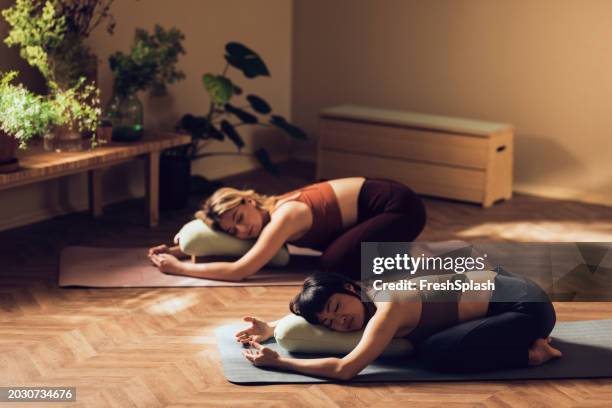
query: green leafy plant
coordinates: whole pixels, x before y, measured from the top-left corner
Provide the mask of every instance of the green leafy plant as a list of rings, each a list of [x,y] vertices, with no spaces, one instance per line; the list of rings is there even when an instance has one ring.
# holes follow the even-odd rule
[[[35,95],[20,84],[18,85],[13,84],[13,80],[17,76],[17,72],[11,72],[4,74],[0,74],[0,128],[7,134],[16,138],[19,143],[20,148],[25,148],[28,141],[34,137],[46,133],[57,120],[56,111],[51,104],[40,95]]]
[[[19,139],[21,147],[25,147],[26,142],[34,136],[46,133],[54,126],[93,134],[92,146],[96,146],[95,131],[101,114],[99,90],[93,83],[87,83],[84,70],[92,56],[83,41],[102,21],[109,19],[108,31],[112,33],[115,21],[108,12],[113,0],[18,0],[13,7],[3,10],[2,14],[11,28],[5,40],[6,45],[19,47],[21,56],[32,66],[38,69],[46,80],[50,92],[46,97],[35,95],[21,86],[12,84],[15,73],[6,74],[2,78],[3,95],[2,100],[2,126],[5,132]]]
[[[21,148],[25,148],[28,141],[34,137],[43,135],[51,130],[53,126],[63,126],[81,131],[92,131],[96,129],[100,111],[99,90],[91,84],[84,84],[84,78],[76,86],[67,90],[56,89],[47,96],[35,95],[20,84],[13,84],[17,72],[10,72],[5,74],[0,73],[0,128],[6,133],[16,138]],[[92,140],[93,147],[97,143],[94,136]]]
[[[74,87],[67,89],[55,89],[50,95],[50,102],[54,109],[56,114],[55,119],[55,125],[68,127],[68,129],[92,133],[91,143],[94,148],[97,144],[95,137],[95,133],[101,114],[100,91],[95,85],[86,82],[82,76]]]
[[[17,0],[14,6],[2,11],[3,16],[11,27],[10,31],[4,41],[9,46],[20,46],[20,56],[32,66],[38,69],[47,80],[54,80],[54,73],[51,67],[50,54],[62,44],[66,29],[66,22],[65,17],[57,14],[57,2],[52,0],[45,1],[35,0]]]
[[[234,99],[243,94],[242,88],[235,84],[227,75],[228,69],[232,67],[242,73],[246,78],[251,79],[262,76],[271,76],[267,66],[258,54],[241,43],[231,42],[225,45],[225,56],[226,64],[221,74],[205,73],[202,79],[204,87],[209,95],[210,101],[207,114],[203,116],[185,115],[182,119],[179,127],[192,135],[192,143],[185,147],[168,150],[165,154],[196,159],[208,156],[234,154],[243,154],[242,149],[245,143],[237,128],[243,126],[252,126],[271,127],[279,129],[294,139],[304,140],[308,137],[300,128],[290,123],[282,116],[273,114],[272,109],[268,102],[260,96],[249,94],[244,97],[244,106],[232,103]],[[233,153],[201,152],[206,144],[202,142],[212,139],[222,141],[226,138],[232,140],[239,152]],[[270,159],[269,153],[263,148],[260,148],[253,153],[263,167],[269,171],[276,174],[278,170]]]
[[[184,36],[178,29],[174,28],[167,30],[157,24],[152,35],[142,29],[136,29],[134,41],[128,54],[117,52],[110,56],[109,63],[114,76],[114,92],[121,97],[126,97],[134,94],[139,91],[151,90],[156,95],[163,95],[166,91],[166,84],[171,84],[185,77],[184,73],[176,68],[179,56],[185,53],[182,43]]]
[[[53,82],[60,88],[66,89],[76,86],[81,77],[86,77],[96,70],[96,59],[84,42],[94,29],[104,21],[108,21],[107,31],[112,34],[116,22],[109,11],[114,0],[17,0],[14,6],[1,12],[11,28],[5,41],[8,46],[18,46],[22,57],[32,66],[37,68],[49,83]]]

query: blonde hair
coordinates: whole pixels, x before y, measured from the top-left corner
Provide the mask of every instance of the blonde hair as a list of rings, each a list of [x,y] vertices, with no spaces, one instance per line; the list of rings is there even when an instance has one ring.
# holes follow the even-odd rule
[[[219,222],[221,216],[228,211],[244,203],[249,199],[255,201],[257,207],[264,210],[269,211],[273,208],[277,200],[276,196],[268,196],[259,194],[252,190],[240,190],[228,187],[217,189],[202,205],[202,210],[196,212],[195,217],[202,220],[210,227],[214,229],[221,230]]]

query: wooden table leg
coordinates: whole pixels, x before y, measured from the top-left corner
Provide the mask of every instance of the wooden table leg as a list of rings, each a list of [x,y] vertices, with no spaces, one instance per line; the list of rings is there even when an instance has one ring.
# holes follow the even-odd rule
[[[89,203],[89,207],[91,214],[94,218],[102,216],[103,210],[102,183],[102,169],[94,169],[88,171],[88,187]]]
[[[159,214],[159,171],[160,151],[154,151],[146,155],[145,162],[145,182],[146,198],[145,196],[147,210],[148,222],[150,227],[158,226]]]

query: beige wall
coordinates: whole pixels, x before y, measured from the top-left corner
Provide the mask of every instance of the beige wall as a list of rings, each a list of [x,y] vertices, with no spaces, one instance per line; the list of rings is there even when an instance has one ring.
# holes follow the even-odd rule
[[[292,16],[293,1],[289,0],[182,0],[174,2],[163,0],[117,0],[112,9],[117,21],[116,33],[110,38],[102,28],[90,38],[90,45],[100,58],[99,77],[104,101],[110,97],[112,81],[107,62],[108,55],[117,50],[128,51],[136,27],[152,29],[156,22],[166,27],[176,26],[187,36],[184,45],[188,53],[182,57],[179,65],[188,78],[172,86],[167,97],[153,99],[145,95],[141,98],[145,105],[145,123],[148,128],[171,129],[183,113],[205,113],[208,100],[200,78],[206,72],[222,72],[224,61],[224,44],[229,41],[240,41],[257,51],[266,62],[272,74],[271,78],[246,79],[237,71],[230,69],[231,77],[248,93],[255,93],[267,99],[277,113],[290,117]],[[0,203],[0,230],[28,223],[62,213],[86,208],[86,179],[81,175],[2,192]],[[105,174],[104,187],[106,202],[112,202],[144,194],[142,163],[136,163],[114,167]],[[194,162],[193,172],[214,178],[250,169],[257,165],[253,159],[220,156]],[[248,146],[265,145],[277,160],[288,159],[290,143],[282,134],[258,131],[254,141],[252,131],[244,131]],[[0,69],[14,68],[27,71],[24,78],[31,87],[41,89],[41,79],[19,59],[16,51],[0,44]],[[236,151],[231,143],[212,142],[210,151]],[[0,37],[5,38],[6,23],[0,18]],[[0,8],[6,8],[12,1],[0,0]]]
[[[184,44],[187,54],[181,57],[180,68],[185,72],[187,79],[171,85],[168,97],[154,98],[143,95],[142,99],[145,105],[145,123],[150,128],[173,128],[178,118],[185,113],[204,114],[208,108],[208,100],[201,79],[205,72],[220,73],[224,67],[224,45],[229,41],[240,41],[259,53],[272,73],[270,78],[246,79],[239,71],[229,68],[230,77],[248,93],[254,93],[266,98],[277,112],[283,115],[290,115],[292,2],[285,0],[182,0],[173,2],[165,0],[119,0],[112,8],[117,20],[116,32],[111,38],[102,29],[89,42],[101,60],[99,76],[103,93],[108,98],[112,91],[112,79],[107,60],[109,55],[118,50],[128,52],[136,27],[152,30],[156,22],[167,28],[174,26],[180,29],[186,36]],[[253,166],[254,161],[250,159],[221,157],[203,160],[194,164],[194,171],[211,178],[242,171]],[[256,141],[251,139],[248,131],[243,131],[249,147],[263,143],[284,157],[288,155],[290,141],[280,134],[259,131]],[[228,142],[223,144],[213,143],[210,150],[235,151],[233,144]]]
[[[390,0],[378,2],[367,0],[297,0],[294,5],[293,82],[292,107],[295,121],[314,135],[317,129],[317,113],[321,108],[341,103],[346,103],[458,116],[513,123],[516,128],[515,151],[515,189],[541,195],[578,198],[591,201],[612,203],[612,68],[612,2],[605,0],[572,1],[568,0],[484,0],[448,1]],[[293,146],[297,157],[313,158],[314,143],[309,148]]]

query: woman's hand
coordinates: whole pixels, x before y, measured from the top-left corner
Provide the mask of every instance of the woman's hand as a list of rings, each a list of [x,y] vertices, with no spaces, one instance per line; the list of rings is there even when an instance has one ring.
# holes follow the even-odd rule
[[[256,342],[251,342],[250,345],[255,348],[243,350],[242,353],[245,357],[245,358],[251,362],[256,366],[261,367],[278,367],[280,364],[280,357],[278,353],[270,348],[262,345]]]
[[[149,255],[149,258],[153,263],[161,272],[171,274],[183,274],[185,270],[185,265],[179,260],[175,256],[168,254],[162,253],[160,254],[155,254]]]
[[[274,335],[274,331],[272,327],[267,323],[263,321],[251,316],[247,316],[242,319],[246,322],[251,322],[250,327],[240,331],[235,334],[236,340],[244,345],[253,342],[253,341],[259,343],[266,341]]]
[[[164,244],[149,248],[148,253],[149,257],[152,255],[157,255],[166,253],[170,253],[170,247]]]

